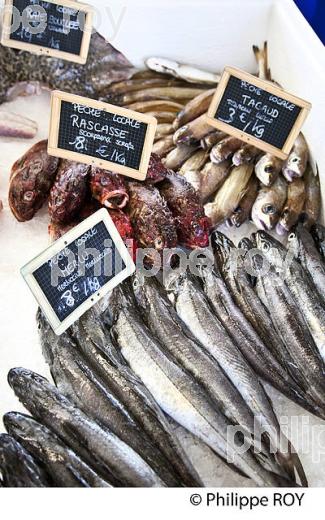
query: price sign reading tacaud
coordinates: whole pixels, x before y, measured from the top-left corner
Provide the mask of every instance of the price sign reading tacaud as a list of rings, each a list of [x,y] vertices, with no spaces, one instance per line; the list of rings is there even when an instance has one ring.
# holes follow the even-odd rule
[[[55,332],[60,335],[101,298],[134,272],[135,266],[131,257],[106,209],[101,209],[66,234],[23,268],[21,272],[31,290]]]
[[[153,117],[109,104],[63,92],[56,91],[52,93],[51,120],[48,144],[48,154],[96,166],[143,181],[146,177],[155,134],[158,121]]]
[[[311,104],[299,98],[284,91],[272,83],[258,78],[235,68],[226,67],[208,112],[209,124],[223,131],[276,156],[282,159],[287,158],[306,118],[311,108]]]

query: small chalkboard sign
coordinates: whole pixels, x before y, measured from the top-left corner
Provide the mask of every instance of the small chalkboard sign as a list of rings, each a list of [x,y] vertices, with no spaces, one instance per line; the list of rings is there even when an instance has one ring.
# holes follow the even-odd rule
[[[101,298],[134,272],[135,266],[131,257],[106,209],[101,209],[62,237],[35,259],[22,268],[21,272],[31,290],[54,330],[58,335],[62,333]]]
[[[48,154],[92,165],[140,180],[145,180],[147,173],[157,124],[157,120],[153,117],[105,103],[63,92],[56,91],[52,92],[51,112],[51,120],[48,144]]]
[[[2,36],[1,43],[6,46],[31,52],[59,58],[78,63],[85,64],[87,60],[92,28],[93,12],[91,7],[76,1],[64,0],[5,0]]]
[[[235,68],[226,67],[208,112],[208,120],[211,125],[221,130],[282,159],[286,159],[290,152],[304,122],[311,108],[311,104],[284,91],[272,83],[258,78]]]

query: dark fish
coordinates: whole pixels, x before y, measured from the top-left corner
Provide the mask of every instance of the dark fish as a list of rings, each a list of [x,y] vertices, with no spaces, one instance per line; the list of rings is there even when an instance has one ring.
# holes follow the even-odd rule
[[[130,197],[130,201],[128,207],[128,213],[135,232],[136,239],[140,247],[145,248],[151,248],[162,254],[165,248],[175,248],[177,245],[177,235],[173,217],[168,207],[166,202],[161,196],[157,188],[153,186],[141,184],[136,182],[128,182],[128,189]],[[150,261],[154,262],[155,258],[154,251],[152,254],[148,251],[147,255]]]
[[[79,163],[67,160],[62,160],[59,166],[54,184],[51,189],[49,201],[49,212],[51,219],[54,223],[64,224],[68,224],[76,218],[86,199],[88,187],[88,176],[90,167],[84,164]]]
[[[211,223],[204,213],[204,208],[201,202],[198,194],[193,187],[183,176],[170,172],[160,187],[160,192],[166,201],[169,208],[175,220],[179,243],[184,246],[192,249],[200,247],[207,247],[209,243],[209,232],[211,227]]]
[[[130,414],[128,410],[111,389],[106,386],[104,381],[97,375],[89,365],[73,340],[66,334],[57,337],[39,311],[38,318],[40,337],[44,355],[50,367],[53,378],[59,390],[86,414],[111,431],[138,453],[167,485],[173,487],[177,486],[178,481],[169,470],[169,464]]]
[[[43,377],[25,369],[19,368],[9,371],[8,380],[16,395],[32,415],[55,433],[100,476],[108,483],[119,486],[152,487],[162,487],[163,483],[152,470],[133,449],[127,445],[106,428],[101,426],[87,416],[74,405]]]
[[[0,81],[0,103],[13,99],[18,95],[27,95],[37,93],[44,86],[51,89],[57,89],[67,92],[97,99],[99,95],[103,95],[112,83],[128,79],[132,76],[135,70],[127,59],[95,31],[91,37],[88,59],[85,65],[75,64],[65,60],[37,55],[29,52],[1,46],[0,61],[1,76]]]
[[[0,474],[3,487],[20,487],[28,488],[37,487],[51,487],[51,482],[43,469],[41,469],[30,453],[10,435],[4,434],[0,434]]]
[[[105,328],[102,324],[102,317],[96,315],[94,311],[90,310],[80,319],[78,324],[72,327],[73,336],[77,341],[79,347],[95,371],[102,379],[106,387],[111,390],[124,405],[138,423],[169,462],[170,470],[183,485],[189,487],[199,487],[202,483],[172,431],[169,422],[157,404],[153,397],[140,380],[131,370],[113,344],[110,337],[110,330]]]
[[[59,163],[59,159],[48,155],[47,150],[47,139],[36,144],[14,163],[11,173],[8,198],[10,207],[12,212],[18,221],[27,221],[32,219],[36,213],[43,205],[47,199],[51,188],[54,182]],[[0,51],[5,48],[2,45]]]
[[[29,451],[36,459],[42,463],[53,482],[55,487],[112,487],[102,479],[52,432],[44,426],[28,416],[18,413],[12,412],[4,415],[4,423],[7,431]]]
[[[93,166],[91,169],[90,184],[92,196],[102,204],[108,208],[115,209],[122,209],[127,205],[129,198],[125,182],[123,177],[110,171],[101,169]]]
[[[113,332],[123,355],[131,367],[143,381],[162,409],[176,421],[202,440],[224,459],[231,459],[235,467],[249,476],[259,485],[277,485],[277,477],[265,470],[248,451],[241,455],[237,452],[236,448],[227,442],[227,435],[228,427],[231,423],[214,407],[208,395],[200,384],[168,354],[153,336],[139,317],[132,303],[120,298],[121,287],[115,296],[115,302],[117,309],[116,319]]]
[[[304,221],[306,227],[309,227],[318,222],[321,210],[321,194],[319,173],[314,174],[312,167],[308,164],[304,178],[306,189],[306,196],[304,208],[302,214],[302,218]]]
[[[318,224],[315,224],[315,225],[311,227],[311,233],[313,237],[316,246],[317,246],[318,250],[322,257],[323,261],[325,260],[325,229],[322,225]]]

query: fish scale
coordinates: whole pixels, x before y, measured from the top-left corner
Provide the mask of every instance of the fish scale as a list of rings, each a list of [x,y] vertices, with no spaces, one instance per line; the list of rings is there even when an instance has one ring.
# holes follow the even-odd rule
[[[137,373],[164,411],[180,424],[204,441],[218,454],[223,458],[233,457],[234,464],[242,471],[253,479],[258,485],[276,485],[277,479],[261,467],[248,451],[240,456],[227,441],[227,428],[230,424],[222,414],[212,407],[209,397],[203,390],[171,357],[166,355],[138,317],[134,310],[125,307],[119,309],[118,316],[114,326],[114,332],[123,355],[133,370]]]

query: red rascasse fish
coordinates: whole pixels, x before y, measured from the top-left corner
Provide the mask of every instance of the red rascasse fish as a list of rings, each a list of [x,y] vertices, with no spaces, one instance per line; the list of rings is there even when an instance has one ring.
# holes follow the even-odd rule
[[[92,167],[91,172],[91,179],[90,183],[92,196],[102,204],[108,208],[115,209],[121,209],[125,207],[129,201],[129,197],[124,179],[119,175],[110,171],[101,169],[96,167]]]

